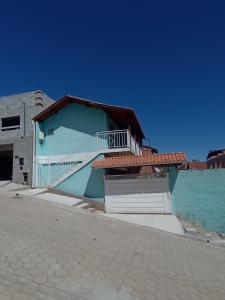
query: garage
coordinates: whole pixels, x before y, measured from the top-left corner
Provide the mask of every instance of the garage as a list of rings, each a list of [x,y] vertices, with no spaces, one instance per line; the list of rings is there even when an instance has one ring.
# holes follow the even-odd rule
[[[169,186],[169,181],[167,173],[155,173],[157,174],[141,175],[121,175],[109,176],[111,175],[105,177],[105,211],[108,213],[157,213],[166,214],[171,213],[171,208]]]
[[[102,160],[93,161],[92,168],[97,169],[104,169],[105,173],[104,179],[105,193],[105,212],[109,213],[134,214],[170,214],[172,211],[171,203],[170,184],[168,172],[169,168],[177,168],[183,164],[186,160],[185,154],[181,152],[169,153],[151,153],[148,149],[147,153],[143,151],[144,155],[133,156],[135,155],[106,157]]]
[[[13,166],[13,145],[9,144],[5,145],[0,145],[0,180],[12,180]]]

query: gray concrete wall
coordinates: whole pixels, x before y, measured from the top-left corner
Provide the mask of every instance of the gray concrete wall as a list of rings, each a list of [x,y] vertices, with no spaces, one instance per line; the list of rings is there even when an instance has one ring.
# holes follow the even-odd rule
[[[0,97],[0,155],[1,153],[1,145],[13,144],[13,174],[12,181],[18,183],[23,183],[23,172],[28,172],[28,184],[31,185],[32,177],[32,160],[33,152],[32,154],[33,144],[33,127],[32,118],[50,105],[55,101],[49,97],[40,90],[32,92],[25,93],[2,97]],[[12,117],[14,116],[20,116],[20,129],[6,131],[2,131],[2,118],[8,117]],[[19,166],[19,158],[24,158],[24,166]]]

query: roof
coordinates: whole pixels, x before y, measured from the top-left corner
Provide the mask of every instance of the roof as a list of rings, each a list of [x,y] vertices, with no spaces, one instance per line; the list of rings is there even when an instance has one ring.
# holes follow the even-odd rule
[[[4,96],[1,96],[0,99],[0,105],[6,105],[10,108],[9,109],[14,108],[14,102],[17,106],[22,103],[32,104],[32,106],[35,102],[34,101],[38,99],[42,99],[43,101],[42,103],[46,105],[49,105],[56,102],[44,92],[41,90],[36,90],[34,91],[21,93]],[[37,112],[38,111],[34,112],[37,113]]]
[[[22,101],[22,102],[28,99],[30,99],[31,96],[32,98],[35,94],[39,93],[46,94],[41,90],[34,90],[36,91],[24,92],[16,94],[7,95],[3,96],[0,96],[0,100],[1,102],[6,101],[6,102],[11,99],[16,99],[17,103],[18,101]]]
[[[206,162],[189,162],[185,163],[181,168],[181,170],[183,166],[184,169],[193,169],[197,170],[206,169],[208,168]]]
[[[117,168],[121,167],[142,166],[155,165],[159,166],[168,165],[176,165],[184,163],[186,161],[186,157],[184,153],[182,152],[176,152],[174,153],[170,153],[154,154],[150,155],[132,156],[126,156],[110,157],[103,160],[96,160],[92,165],[93,168]]]
[[[154,154],[158,153],[158,149],[150,146],[143,145],[142,147],[142,151],[144,154],[142,155],[145,155],[146,152],[146,156],[148,154]]]
[[[216,149],[218,150],[213,150],[209,151],[208,156],[207,154],[207,159],[209,159],[218,155],[219,154],[224,154],[225,153],[225,149]]]
[[[65,106],[70,103],[76,103],[85,105],[91,107],[102,109],[108,113],[112,119],[118,121],[121,126],[126,126],[128,122],[128,120],[137,132],[140,138],[144,138],[144,134],[142,129],[135,112],[133,109],[124,107],[106,104],[101,103],[99,102],[88,100],[77,97],[76,96],[66,95],[60,99],[36,116],[34,118],[35,121],[42,121],[46,119],[51,115],[57,112]]]
[[[38,92],[40,92],[45,93],[41,90],[36,90],[32,91],[26,92],[15,93],[17,94],[12,94],[1,96],[0,95],[0,99],[10,97],[19,96],[28,95],[32,95]]]

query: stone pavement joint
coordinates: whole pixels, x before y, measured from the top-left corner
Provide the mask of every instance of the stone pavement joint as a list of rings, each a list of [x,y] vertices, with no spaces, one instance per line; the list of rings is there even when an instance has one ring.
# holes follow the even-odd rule
[[[68,207],[64,209],[54,205],[35,201],[29,196],[19,199],[12,198],[4,188],[0,188],[0,300],[36,299],[75,300],[165,300],[225,299],[225,253],[223,249],[214,248],[209,245],[182,237],[136,226],[131,224],[105,218]]]

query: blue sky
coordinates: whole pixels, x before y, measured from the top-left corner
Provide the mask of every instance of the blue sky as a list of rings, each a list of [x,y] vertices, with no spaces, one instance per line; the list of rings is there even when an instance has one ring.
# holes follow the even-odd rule
[[[108,103],[131,107],[136,110],[147,137],[152,145],[158,148],[161,152],[172,151],[185,151],[190,159],[204,159],[208,150],[225,146],[225,1],[192,0],[186,1],[161,0],[137,1],[84,1],[22,1],[9,1],[0,2],[0,96],[38,89],[42,89],[56,100],[67,93]]]

